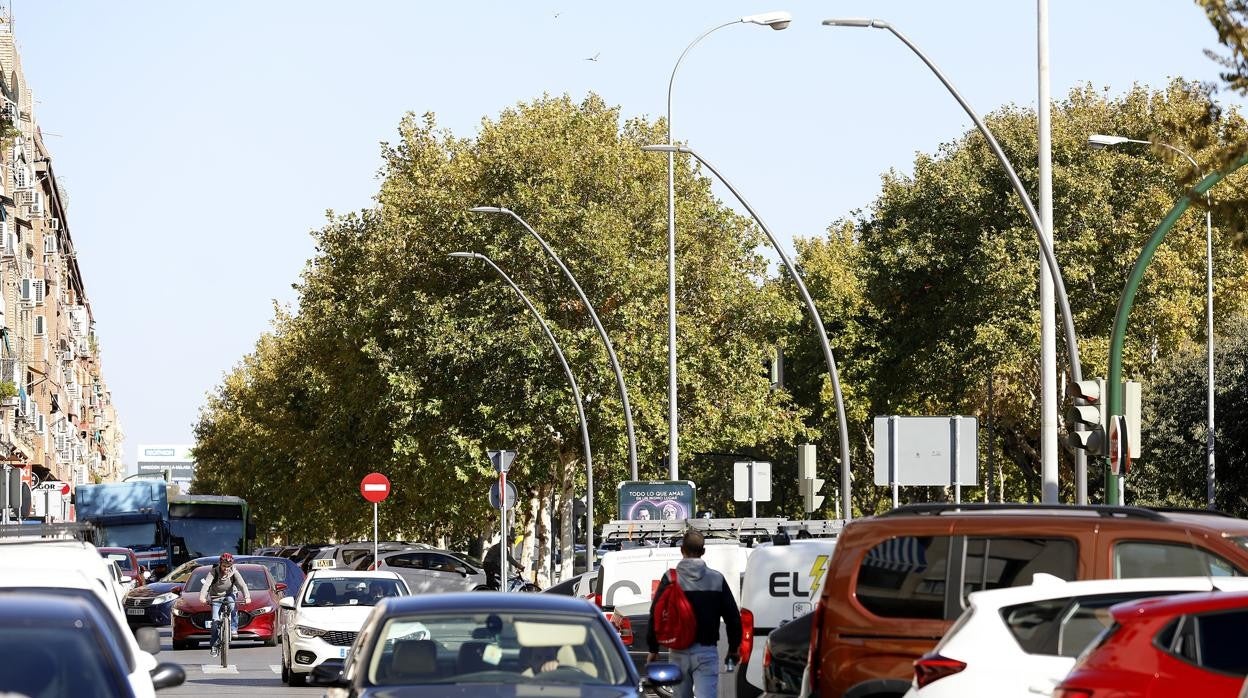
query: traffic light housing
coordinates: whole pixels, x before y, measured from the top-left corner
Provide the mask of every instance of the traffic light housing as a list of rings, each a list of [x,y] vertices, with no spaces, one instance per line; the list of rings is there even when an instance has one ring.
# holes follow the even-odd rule
[[[1106,393],[1104,379],[1093,380],[1071,381],[1067,387],[1067,394],[1075,400],[1074,406],[1067,410],[1068,433],[1066,437],[1066,445],[1073,450],[1085,450],[1089,456],[1107,456],[1106,426],[1104,413]]]
[[[825,497],[818,493],[825,483],[825,480],[816,478],[816,447],[812,444],[799,444],[798,449],[798,461],[799,471],[798,484],[803,503],[803,512],[810,513],[820,509]]]

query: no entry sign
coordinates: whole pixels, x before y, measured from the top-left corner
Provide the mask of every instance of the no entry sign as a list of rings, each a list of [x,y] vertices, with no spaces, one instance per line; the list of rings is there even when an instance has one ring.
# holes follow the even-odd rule
[[[374,472],[367,475],[361,480],[360,490],[364,499],[373,503],[378,503],[386,499],[390,491],[390,482],[387,477],[379,473]]]

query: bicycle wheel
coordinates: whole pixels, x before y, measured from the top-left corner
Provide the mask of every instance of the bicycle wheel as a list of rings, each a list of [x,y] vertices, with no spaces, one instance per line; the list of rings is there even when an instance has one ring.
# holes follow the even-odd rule
[[[218,633],[220,645],[220,651],[221,667],[225,668],[229,666],[228,659],[228,653],[232,630],[231,619],[232,621],[232,614],[227,604],[222,604],[222,619],[219,624]]]

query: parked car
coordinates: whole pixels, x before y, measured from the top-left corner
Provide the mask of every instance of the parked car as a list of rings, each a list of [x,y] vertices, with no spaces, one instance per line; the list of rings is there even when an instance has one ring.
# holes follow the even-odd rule
[[[883,515],[856,520],[846,525],[838,541],[814,620],[809,684],[819,696],[898,697],[910,689],[914,661],[931,650],[965,609],[970,592],[1031,584],[1036,573],[1048,573],[1064,580],[1245,574],[1248,570],[1248,522],[1208,511],[1156,511],[1137,507],[1011,504],[931,504],[903,506]]]
[[[321,550],[332,546],[326,543],[318,543],[316,544],[306,544],[300,547],[290,558],[299,565],[305,574],[310,570],[310,562]]]
[[[589,572],[584,572],[569,579],[551,586],[541,592],[543,593],[570,596],[587,599],[592,599],[594,593],[593,586],[597,576],[597,569]]]
[[[281,549],[281,547],[261,547],[253,550],[251,554],[258,556],[275,556]]]
[[[935,648],[914,663],[914,684],[906,698],[958,698],[962,696],[989,695],[1001,698],[1027,698],[1050,695],[1075,664],[1076,658],[1111,623],[1110,608],[1118,603],[1145,598],[1213,591],[1248,591],[1248,577],[1220,577],[1146,578],[1068,582],[1042,576],[1031,585],[971,593],[968,607]]]
[[[246,604],[241,596],[236,601],[238,612],[237,641],[259,641],[268,646],[274,646],[282,632],[282,614],[277,611],[287,585],[275,582],[264,565],[239,563],[234,566],[242,575],[251,595],[251,604]],[[204,564],[192,572],[173,607],[173,649],[187,649],[211,639],[211,605],[199,600],[200,591],[207,582],[212,567]]]
[[[15,591],[0,594],[0,657],[0,694],[34,696],[70,696],[85,698],[108,698],[152,695],[153,690],[181,685],[185,679],[185,672],[177,664],[158,664],[149,671],[131,671],[126,650],[111,626],[115,623],[85,596]]]
[[[281,675],[283,682],[295,686],[302,686],[313,669],[328,659],[345,660],[348,651],[373,607],[384,598],[409,595],[410,591],[402,578],[395,573],[382,571],[362,572],[326,569],[312,571],[300,593],[283,598],[278,604],[291,613],[283,635]]]
[[[125,591],[141,587],[145,584],[150,574],[146,568],[140,565],[137,555],[130,548],[114,547],[102,547],[97,549],[102,556],[117,563],[123,573],[130,581],[130,588]]]
[[[761,662],[764,687],[763,698],[779,698],[783,696],[801,696],[801,689],[808,658],[813,613],[807,613],[784,624],[767,635]]]
[[[1126,695],[1153,696],[1198,696],[1210,698],[1238,696],[1248,674],[1248,654],[1244,648],[1244,630],[1248,625],[1248,592],[1208,592],[1134,601],[1113,606],[1110,610],[1112,625],[1097,638],[1054,692],[1055,698],[1091,698]]]
[[[314,555],[309,564],[309,569],[364,569],[368,565],[360,566],[361,561],[367,556],[367,564],[371,564],[374,545],[371,541],[356,541],[323,548]],[[378,554],[406,550],[429,549],[428,545],[399,541],[379,541],[377,545]]]
[[[680,681],[680,670],[673,664],[650,664],[644,683],[602,614],[591,603],[558,595],[481,592],[419,595],[387,599],[373,609],[343,665],[325,663],[313,670],[313,683],[329,687],[327,695],[364,697],[409,694],[436,683],[427,695],[507,696],[538,694],[578,695],[587,698],[623,698],[639,696],[643,685],[669,685]]]
[[[470,591],[486,584],[487,579],[483,569],[476,567],[451,552],[431,549],[418,549],[401,551],[380,555],[380,561],[370,565],[369,569],[395,572],[404,578],[412,593]]]
[[[0,568],[0,599],[32,594],[79,600],[93,608],[102,620],[97,627],[110,636],[121,651],[122,665],[135,696],[144,697],[154,695],[157,670],[159,665],[154,655],[160,652],[160,639],[156,629],[146,628],[133,632],[128,628],[111,591],[102,587],[98,579],[71,567]],[[76,555],[70,555],[65,559],[72,564]],[[104,564],[97,554],[95,560]]]

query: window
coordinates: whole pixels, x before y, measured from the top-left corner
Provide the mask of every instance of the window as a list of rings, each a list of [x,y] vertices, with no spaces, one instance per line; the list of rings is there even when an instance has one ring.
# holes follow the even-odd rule
[[[1164,591],[1104,594],[1085,597],[1070,597],[1037,601],[1002,608],[1000,612],[1003,620],[1020,647],[1027,653],[1075,658],[1114,623],[1108,609],[1115,604],[1146,597],[1167,595],[1182,592]]]
[[[385,564],[390,567],[401,568],[418,568],[421,566],[416,554],[412,553],[398,555],[392,556],[384,560]]]
[[[44,335],[46,331],[46,323],[44,315],[35,315],[33,319],[33,333],[37,336]]]
[[[973,591],[1003,588],[1032,584],[1034,573],[1048,573],[1065,580],[1074,580],[1077,574],[1077,550],[1074,542],[1067,539],[1023,538],[967,538],[966,543],[966,562],[963,580],[963,601]]]
[[[1243,572],[1221,557],[1194,545],[1175,543],[1133,541],[1119,543],[1114,546],[1114,577],[1119,578],[1138,578],[1196,576],[1242,576]]]
[[[433,553],[425,553],[422,567],[434,571],[450,572],[455,573],[465,571],[462,564],[453,558],[449,556]]]
[[[887,617],[941,619],[945,617],[944,598],[950,538],[945,536],[931,537],[904,536],[881,542],[865,555],[859,568],[856,586],[856,597],[865,609],[874,614]]]
[[[1184,617],[1169,625],[1158,635],[1156,642],[1173,655],[1204,668],[1241,677],[1248,675],[1248,654],[1243,653],[1242,644],[1243,629],[1248,622],[1248,611],[1239,609]]]

